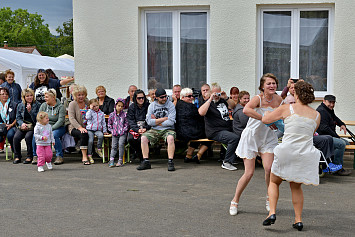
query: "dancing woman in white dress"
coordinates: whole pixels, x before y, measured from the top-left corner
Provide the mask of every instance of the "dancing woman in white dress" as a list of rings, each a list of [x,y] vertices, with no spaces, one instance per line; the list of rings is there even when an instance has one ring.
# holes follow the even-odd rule
[[[308,83],[299,81],[295,85],[295,95],[296,103],[291,105],[283,105],[271,113],[266,113],[261,122],[268,124],[280,119],[284,119],[285,127],[285,131],[282,143],[273,150],[275,155],[271,170],[271,179],[268,191],[270,202],[270,209],[269,214],[263,225],[270,225],[275,223],[276,219],[276,208],[279,195],[279,186],[283,180],[289,181],[292,194],[292,199],[295,215],[295,220],[292,226],[300,231],[303,227],[302,218],[303,200],[303,194],[301,186],[302,183],[306,184],[319,185],[319,180],[318,169],[320,157],[320,152],[313,145],[313,135],[320,123],[320,117],[317,111],[308,106],[314,99],[314,91],[312,85]]]
[[[239,144],[237,148],[236,153],[239,157],[243,158],[245,170],[243,175],[239,180],[236,188],[235,195],[230,206],[230,215],[236,215],[239,201],[241,195],[251,179],[254,173],[255,167],[255,159],[258,154],[261,156],[265,173],[265,178],[266,186],[269,187],[271,165],[274,157],[273,150],[278,144],[278,139],[275,131],[273,130],[277,127],[270,128],[261,122],[263,114],[267,111],[271,111],[278,107],[282,101],[282,98],[275,93],[278,85],[278,80],[273,74],[268,73],[261,76],[259,89],[261,93],[253,98],[245,107],[243,111],[249,118],[246,128],[243,130]],[[268,200],[266,200],[266,207],[268,211],[269,205]]]

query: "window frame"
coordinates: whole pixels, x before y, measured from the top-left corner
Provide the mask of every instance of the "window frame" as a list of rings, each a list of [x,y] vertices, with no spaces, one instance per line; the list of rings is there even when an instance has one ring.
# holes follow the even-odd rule
[[[181,78],[181,64],[180,33],[180,13],[199,12],[206,12],[207,16],[207,34],[206,71],[206,83],[210,83],[210,12],[209,7],[200,6],[202,7],[184,7],[178,8],[174,7],[162,8],[148,8],[142,9],[141,14],[141,29],[142,37],[141,42],[143,43],[142,52],[142,83],[142,87],[144,91],[148,92],[148,78],[147,45],[147,19],[146,17],[148,13],[172,13],[172,37],[173,45],[172,49],[173,55],[173,74],[173,85],[180,84]],[[172,94],[172,88],[165,88],[168,94]]]
[[[327,91],[315,91],[315,97],[323,97],[328,94],[332,94],[333,90],[334,78],[333,57],[334,49],[334,5],[326,4],[321,6],[299,5],[293,5],[263,6],[259,7],[258,11],[257,44],[257,58],[257,76],[256,80],[258,85],[259,80],[263,74],[263,11],[291,11],[291,48],[290,70],[290,78],[299,78],[299,57],[300,23],[300,11],[328,11],[328,47],[327,76]],[[281,92],[283,88],[281,90],[276,92]],[[293,61],[297,63],[291,63]]]

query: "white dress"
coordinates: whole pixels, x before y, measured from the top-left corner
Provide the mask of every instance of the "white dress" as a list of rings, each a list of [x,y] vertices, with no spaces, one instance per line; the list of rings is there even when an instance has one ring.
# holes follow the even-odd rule
[[[292,182],[317,185],[319,184],[319,176],[318,171],[320,156],[320,151],[313,146],[313,134],[317,125],[316,121],[319,113],[315,119],[304,117],[294,113],[292,105],[290,103],[290,109],[291,115],[284,119],[285,127],[285,132],[283,138],[282,143],[274,149],[274,159],[271,170],[273,174],[287,181]]]
[[[250,117],[246,126],[242,133],[238,146],[236,150],[236,155],[241,158],[252,159],[256,157],[260,153],[273,153],[274,148],[278,145],[278,140],[276,131],[269,128],[260,120],[255,119]],[[264,108],[259,107],[254,110],[262,116],[267,111],[273,111],[274,109],[270,107]],[[258,94],[260,101],[261,105],[261,98]]]

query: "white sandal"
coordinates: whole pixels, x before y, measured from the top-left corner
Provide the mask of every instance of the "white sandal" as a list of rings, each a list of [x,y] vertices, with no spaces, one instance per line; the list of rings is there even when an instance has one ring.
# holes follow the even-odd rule
[[[269,200],[268,201],[269,197],[270,196],[266,196],[266,209],[269,213],[270,209]]]
[[[229,211],[230,215],[234,216],[237,215],[238,211],[238,207],[232,205],[237,205],[239,204],[233,201],[231,201],[230,211],[229,209]]]

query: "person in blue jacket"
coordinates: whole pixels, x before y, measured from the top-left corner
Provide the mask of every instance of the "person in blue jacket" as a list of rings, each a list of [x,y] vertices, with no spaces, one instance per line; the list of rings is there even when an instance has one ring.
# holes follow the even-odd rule
[[[17,104],[22,102],[21,99],[21,94],[22,90],[20,85],[14,81],[14,79],[15,75],[13,71],[9,70],[8,69],[5,73],[5,76],[6,82],[2,83],[0,87],[3,87],[8,89],[9,91],[9,96],[10,100]]]

